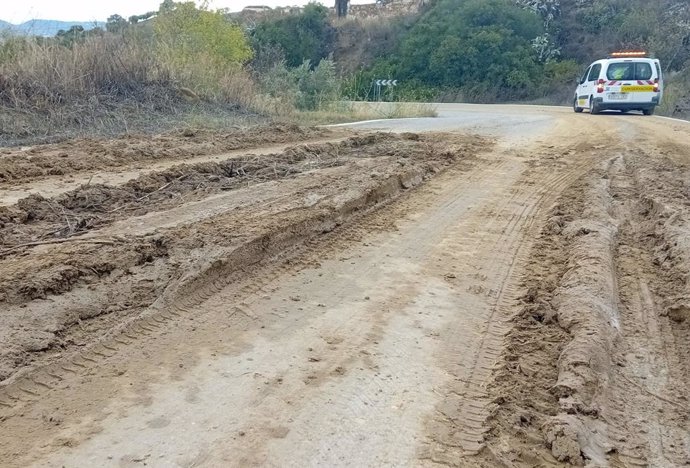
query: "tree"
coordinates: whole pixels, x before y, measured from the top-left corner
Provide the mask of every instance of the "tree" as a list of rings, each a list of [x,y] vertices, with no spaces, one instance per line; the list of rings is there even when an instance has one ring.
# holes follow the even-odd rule
[[[86,37],[86,33],[82,25],[74,25],[68,30],[59,30],[56,37],[61,44],[65,46],[70,47],[76,42],[83,41]]]
[[[302,13],[260,23],[253,32],[252,36],[255,50],[272,46],[277,46],[282,49],[288,66],[295,67],[302,65],[305,60],[309,60],[311,64],[317,64],[331,52],[335,37],[335,32],[329,21],[327,8],[320,4],[310,3],[304,9]]]
[[[159,11],[161,14],[166,12],[170,12],[174,10],[175,8],[175,3],[177,3],[173,0],[165,0],[160,4],[159,9]]]
[[[106,27],[106,31],[113,33],[119,33],[123,31],[128,25],[128,21],[118,14],[114,14],[107,18]]]
[[[400,79],[417,79],[427,85],[471,89],[476,97],[489,93],[497,95],[504,91],[512,96],[520,87],[528,87],[538,76],[537,54],[532,47],[531,41],[543,32],[542,20],[535,13],[523,9],[508,0],[441,0],[418,21],[402,42],[396,59],[398,71],[395,76]]]
[[[336,0],[335,5],[336,13],[339,18],[343,18],[347,16],[348,10],[349,0]]]

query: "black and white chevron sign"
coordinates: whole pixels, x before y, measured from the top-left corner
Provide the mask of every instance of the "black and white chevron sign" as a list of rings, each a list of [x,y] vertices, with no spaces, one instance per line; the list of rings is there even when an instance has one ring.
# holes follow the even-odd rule
[[[397,86],[397,80],[375,80],[377,86]]]

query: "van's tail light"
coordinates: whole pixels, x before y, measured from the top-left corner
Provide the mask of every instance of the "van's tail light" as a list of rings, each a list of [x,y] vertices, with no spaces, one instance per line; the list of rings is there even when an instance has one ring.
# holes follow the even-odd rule
[[[654,81],[654,89],[653,87],[654,92],[659,92],[660,88],[659,80],[657,77]]]
[[[601,79],[599,79],[597,83],[597,93],[603,93],[604,91],[605,80]]]

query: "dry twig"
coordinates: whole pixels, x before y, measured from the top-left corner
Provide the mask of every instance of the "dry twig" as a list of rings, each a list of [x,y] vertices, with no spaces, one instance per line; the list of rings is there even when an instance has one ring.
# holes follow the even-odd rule
[[[0,256],[4,256],[17,250],[27,247],[31,247],[45,245],[69,243],[69,242],[89,244],[106,245],[116,245],[116,242],[111,240],[101,240],[95,239],[91,240],[87,239],[82,239],[69,238],[65,239],[61,239],[42,241],[38,241],[20,244],[18,244],[4,250],[0,251]]]

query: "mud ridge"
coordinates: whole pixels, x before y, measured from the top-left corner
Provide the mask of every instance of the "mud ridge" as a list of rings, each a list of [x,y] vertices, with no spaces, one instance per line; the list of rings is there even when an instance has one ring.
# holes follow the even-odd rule
[[[612,272],[616,225],[607,212],[610,205],[606,179],[601,178],[602,170],[598,170],[600,176],[590,183],[591,174],[582,178],[565,191],[551,212],[533,250],[533,256],[527,267],[524,285],[527,294],[521,299],[522,310],[514,319],[514,327],[506,339],[505,364],[496,374],[491,391],[498,406],[490,421],[493,427],[487,443],[487,457],[498,464],[511,460],[527,465],[564,462],[583,464],[582,452],[589,452],[589,434],[584,433],[579,419],[596,412],[594,399],[598,388],[606,378],[605,371],[611,365],[607,361],[611,340],[608,328],[617,321],[615,306],[610,300],[616,289]],[[538,446],[549,447],[550,451],[540,450]]]
[[[390,177],[356,197],[343,200],[328,213],[319,213],[296,224],[284,226],[282,230],[270,232],[260,237],[253,239],[222,258],[213,261],[192,274],[188,274],[169,286],[164,293],[152,306],[156,311],[164,310],[169,307],[183,308],[187,306],[198,305],[199,301],[191,298],[204,295],[206,288],[216,290],[233,281],[234,274],[279,254],[286,255],[290,249],[300,245],[318,235],[330,232],[338,226],[346,222],[355,214],[360,214],[396,197],[404,190],[413,188],[421,183],[427,174],[422,169],[414,169]]]
[[[606,466],[677,466],[687,461],[687,453],[682,448],[688,425],[688,323],[685,315],[688,292],[688,280],[687,203],[683,203],[683,191],[688,189],[677,166],[660,184],[660,167],[668,167],[649,154],[636,154],[632,151],[610,159],[605,165],[587,174],[561,195],[537,241],[525,277],[526,294],[507,340],[505,363],[496,374],[491,390],[497,407],[490,421],[492,428],[483,460],[506,466],[569,465]]]
[[[257,157],[238,157],[219,162],[177,165],[167,170],[150,173],[119,186],[96,184],[87,184],[53,198],[45,198],[36,194],[21,200],[13,207],[0,207],[0,245],[14,245],[36,241],[75,236],[109,224],[116,220],[167,208],[224,191],[234,190],[242,186],[293,176],[305,172],[340,165],[358,156],[358,148],[368,146],[371,151],[364,157],[391,156],[401,151],[413,151],[409,145],[405,146],[406,139],[387,134],[376,134],[363,137],[352,137],[338,143],[327,143],[295,146],[279,154]],[[401,146],[396,150],[389,145],[395,141]],[[385,149],[376,145],[388,145]],[[5,252],[0,249],[0,257]]]
[[[163,160],[185,159],[199,155],[214,154],[272,144],[285,143],[321,137],[332,134],[330,130],[279,124],[219,131],[196,129],[187,129],[154,136],[133,135],[116,139],[77,139],[55,144],[40,145],[23,148],[0,148],[0,183],[16,183],[58,175],[73,175],[89,171],[111,169],[133,164]]]
[[[564,229],[563,234],[570,243],[567,269],[561,280],[553,301],[558,319],[559,326],[569,333],[571,339],[562,350],[558,363],[559,371],[558,380],[551,390],[559,399],[560,412],[548,420],[542,429],[553,456],[560,461],[581,465],[585,459],[594,464],[604,464],[613,447],[597,418],[599,413],[598,398],[610,379],[612,364],[610,356],[620,325],[618,306],[618,288],[616,280],[614,255],[619,223],[609,215],[612,204],[608,178],[594,178],[587,192],[588,198],[581,220],[574,221]]]

